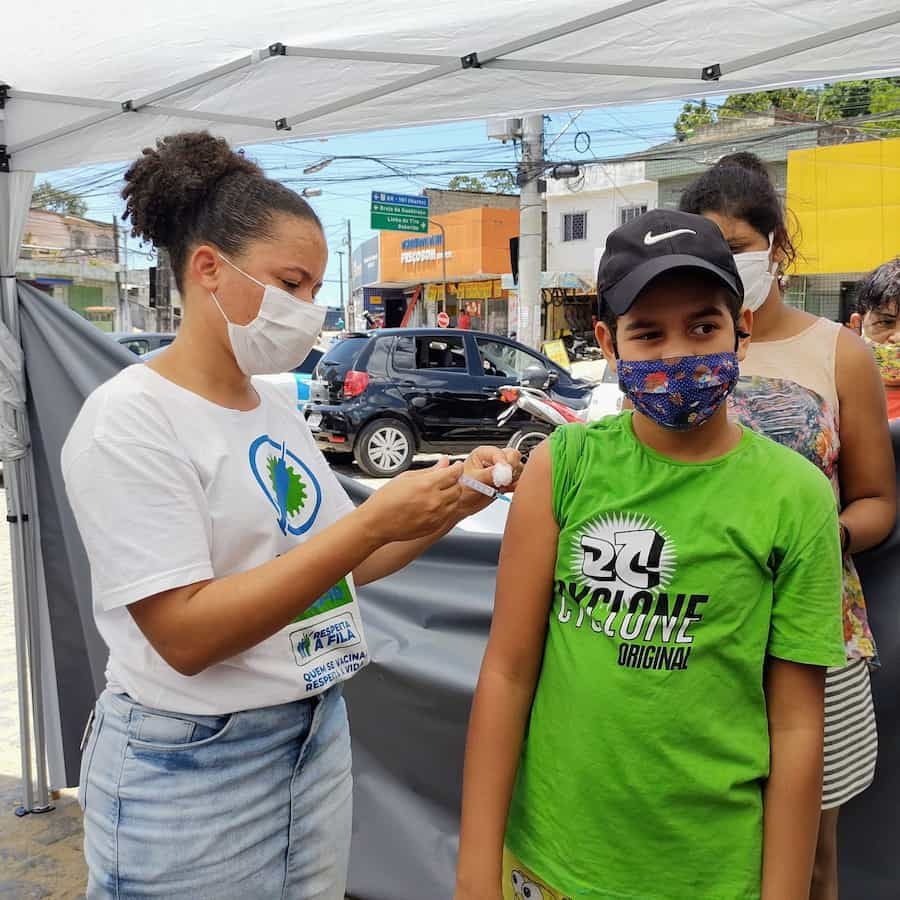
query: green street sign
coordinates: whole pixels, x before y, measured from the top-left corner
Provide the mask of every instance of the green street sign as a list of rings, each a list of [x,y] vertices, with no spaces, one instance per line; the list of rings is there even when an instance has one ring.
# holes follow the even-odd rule
[[[376,230],[388,230],[405,232],[428,233],[428,217],[410,216],[407,212],[377,212],[373,210],[371,216],[371,229]]]
[[[427,197],[394,194],[383,192],[373,192],[371,202],[371,229],[376,230],[386,230],[419,233],[427,233],[429,229],[429,202]]]

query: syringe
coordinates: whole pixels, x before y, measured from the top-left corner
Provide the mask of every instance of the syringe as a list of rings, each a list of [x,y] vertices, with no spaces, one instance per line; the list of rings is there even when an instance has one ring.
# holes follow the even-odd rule
[[[493,499],[500,499],[508,503],[511,503],[511,498],[497,489],[474,479],[467,475],[463,474],[459,479],[459,484],[483,494],[484,495]]]

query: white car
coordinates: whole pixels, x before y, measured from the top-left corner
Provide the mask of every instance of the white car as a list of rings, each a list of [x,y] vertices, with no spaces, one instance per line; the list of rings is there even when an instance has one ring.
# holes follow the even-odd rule
[[[596,421],[606,416],[615,415],[621,411],[624,396],[619,387],[618,377],[614,369],[605,364],[605,370],[601,379],[592,390],[587,416],[587,421]]]

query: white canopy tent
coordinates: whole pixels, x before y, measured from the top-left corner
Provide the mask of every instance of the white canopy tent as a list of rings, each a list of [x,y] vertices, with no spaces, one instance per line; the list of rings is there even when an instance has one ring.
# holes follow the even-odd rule
[[[0,15],[0,278],[5,326],[18,337],[15,262],[31,194],[32,172],[132,158],[161,134],[203,127],[241,144],[479,118],[701,96],[900,73],[900,6],[880,0],[702,0],[601,0],[458,2],[412,6],[386,0],[312,0],[298,5],[262,0],[249,4],[235,0],[164,0],[127,6],[100,0],[79,4],[36,0],[8,5]],[[48,778],[38,765],[36,793],[31,789],[29,746],[49,762],[49,784],[64,784],[54,689],[41,686],[54,684],[52,649],[48,640],[32,473],[22,402],[0,384],[10,435],[3,441],[12,523],[22,700],[26,810],[47,805]],[[3,379],[15,384],[15,359],[5,361]]]
[[[564,109],[686,97],[896,73],[900,65],[900,8],[883,0],[796,0],[786,3],[775,0],[631,0],[623,3],[502,0],[409,6],[388,0],[282,3],[260,0],[256,3],[165,0],[126,7],[103,0],[77,5],[41,0],[5,11],[0,39],[0,79],[8,85],[4,142],[13,169],[36,171],[129,158],[160,134],[205,126],[241,143]]]

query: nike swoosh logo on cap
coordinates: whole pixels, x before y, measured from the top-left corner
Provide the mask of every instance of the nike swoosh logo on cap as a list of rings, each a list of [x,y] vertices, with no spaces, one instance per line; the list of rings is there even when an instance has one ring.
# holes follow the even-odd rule
[[[654,235],[648,231],[644,238],[644,244],[650,246],[678,235],[685,234],[691,234],[696,236],[696,232],[690,229],[683,228],[675,230],[657,235]]]

